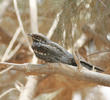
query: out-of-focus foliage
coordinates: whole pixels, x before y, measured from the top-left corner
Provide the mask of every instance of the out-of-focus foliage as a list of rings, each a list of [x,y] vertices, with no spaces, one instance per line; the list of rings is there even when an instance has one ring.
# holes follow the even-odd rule
[[[62,12],[59,17],[59,21],[57,26],[52,37],[52,40],[59,43],[65,47],[67,49],[77,49],[80,53],[80,55],[93,64],[102,67],[105,71],[105,73],[110,73],[110,62],[109,64],[110,58],[110,40],[108,40],[107,35],[110,34],[110,1],[108,0],[38,0],[38,26],[39,32],[43,33],[43,34],[47,35],[50,28],[57,14],[61,11],[63,11]],[[38,90],[36,93],[36,98],[43,93],[50,93],[56,91],[61,88],[63,88],[61,92],[53,99],[56,100],[71,100],[73,95],[76,91],[81,91],[82,99],[86,98],[87,95],[89,90],[90,89],[96,85],[89,82],[85,82],[78,80],[72,80],[69,78],[64,76],[58,75],[51,75],[45,79],[40,82],[38,86]],[[1,60],[8,46],[8,45],[12,38],[16,30],[19,26],[12,0],[9,1],[11,2],[4,12],[2,16],[0,16],[0,60]],[[9,71],[1,76],[0,81],[0,93],[2,93],[8,89],[14,87],[14,83],[18,80],[24,84],[25,84],[25,77],[24,73],[20,72],[13,71]],[[32,54],[28,49],[25,39],[23,39],[23,35],[21,33],[14,45],[13,48],[14,49],[18,43],[22,43],[22,45],[15,55],[13,57],[6,61],[10,62],[23,63],[30,62],[32,58]],[[19,9],[21,16],[23,25],[26,33],[30,33],[31,32],[30,21],[30,15],[29,4],[28,0],[17,0]],[[5,96],[2,100],[15,100],[19,95],[19,93],[14,91]],[[82,44],[82,42],[85,42],[81,46],[76,48],[75,44],[76,44],[78,39],[80,39]],[[98,91],[93,95],[98,98],[100,96]],[[3,7],[2,3],[6,1],[4,0],[0,0],[0,7]],[[85,37],[82,41],[81,38],[83,34]],[[100,98],[100,100],[103,99],[104,98]],[[95,99],[90,99],[93,100]]]

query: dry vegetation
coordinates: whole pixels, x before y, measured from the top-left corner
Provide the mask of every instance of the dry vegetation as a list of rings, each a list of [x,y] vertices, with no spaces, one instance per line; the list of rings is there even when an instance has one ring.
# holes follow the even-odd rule
[[[88,99],[91,92],[94,97],[89,100],[105,100],[103,96],[100,91],[100,85],[110,86],[110,80],[109,76],[110,72],[110,4],[110,0],[37,0],[38,2],[35,0],[0,0],[0,100],[73,100],[75,94],[79,93],[82,100]],[[86,70],[80,69],[80,71],[75,68],[71,68],[73,67],[61,64],[54,64],[34,65],[29,63],[38,63],[42,64],[44,62],[34,57],[30,44],[31,44],[31,40],[27,37],[26,33],[33,33],[33,32],[37,33],[38,32],[45,34],[50,39],[58,43],[68,50],[74,54],[74,51],[78,51],[78,59],[82,59],[96,66],[98,66],[104,69],[104,73],[99,73]]]

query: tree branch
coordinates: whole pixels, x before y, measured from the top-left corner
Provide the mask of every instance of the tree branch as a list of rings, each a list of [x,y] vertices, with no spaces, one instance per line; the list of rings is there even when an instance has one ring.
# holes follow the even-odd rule
[[[73,79],[83,80],[86,81],[94,83],[101,85],[108,86],[110,86],[110,75],[105,74],[91,71],[83,69],[81,71],[77,70],[77,68],[76,67],[64,64],[53,63],[49,64],[32,64],[28,63],[20,64],[10,63],[4,62],[0,62],[0,70],[5,69],[10,66],[15,66],[10,70],[15,70],[25,72],[29,72],[39,74],[59,74],[67,76],[72,78]]]

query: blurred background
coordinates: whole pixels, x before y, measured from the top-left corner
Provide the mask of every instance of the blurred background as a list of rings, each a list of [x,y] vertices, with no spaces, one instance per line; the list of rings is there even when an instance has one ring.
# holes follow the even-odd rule
[[[84,59],[90,63],[100,67],[104,69],[104,73],[109,74],[110,72],[110,0],[0,0],[0,61],[2,62],[6,61],[12,63],[27,63],[32,62],[33,57],[33,53],[29,48],[29,43],[31,43],[31,40],[26,38],[26,34],[31,33],[35,33],[39,32],[45,35],[50,39],[59,44],[65,48],[72,53],[77,49],[82,59]],[[75,80],[65,76],[55,74],[49,76],[43,80],[39,82],[37,86],[37,90],[33,100],[110,100],[110,95],[109,97],[110,89],[107,87],[99,86],[99,85],[88,82],[83,81],[76,79]],[[13,70],[10,70],[0,75],[0,100],[17,100],[21,92],[15,89],[15,83],[19,81],[19,84],[26,85],[26,77],[32,73],[27,74],[22,72]],[[4,92],[7,95],[2,96]],[[43,62],[39,60],[39,64]],[[6,92],[7,90],[11,90],[7,93]]]

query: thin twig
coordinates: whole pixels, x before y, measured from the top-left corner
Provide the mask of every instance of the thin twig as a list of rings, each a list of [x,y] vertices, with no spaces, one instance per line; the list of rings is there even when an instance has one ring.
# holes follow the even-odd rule
[[[8,71],[14,67],[15,66],[11,66],[7,68],[0,72],[0,74],[2,74]]]
[[[57,15],[49,31],[47,35],[47,39],[48,37],[50,39],[52,36],[57,25],[59,21],[59,17],[62,12],[61,10]]]
[[[82,67],[80,63],[80,59],[78,53],[78,51],[74,49],[73,55],[76,63],[78,67],[79,71],[81,71]]]
[[[103,1],[101,0],[98,1],[101,3],[106,9],[107,7]]]
[[[20,92],[22,92],[22,91],[24,88],[24,86],[21,82],[17,81],[16,81],[15,85],[16,89]]]
[[[96,55],[99,55],[103,53],[110,53],[110,50],[101,50],[103,51],[98,51],[88,55],[86,56],[89,57]]]
[[[0,95],[0,99],[6,95],[7,94],[18,89],[15,88],[12,88],[6,91]]]
[[[18,43],[16,47],[15,46],[14,50],[11,51],[7,57],[6,60],[8,60],[12,58],[20,48],[22,44],[20,43]]]
[[[2,62],[5,61],[7,57],[13,46],[13,45],[15,42],[21,30],[20,27],[16,30],[16,31],[13,37],[8,46],[8,47],[5,52],[2,59],[1,60]]]
[[[32,49],[28,39],[23,27],[23,26],[20,15],[17,5],[17,1],[15,0],[13,0],[14,6],[16,13],[19,24],[20,27],[23,35],[25,39],[27,44],[28,44],[30,51],[32,51]]]
[[[17,1],[15,0],[13,0],[15,10],[19,24],[20,27],[24,36],[25,38],[26,36],[23,26],[20,15],[17,4]],[[27,39],[27,41],[28,41],[28,40]]]

